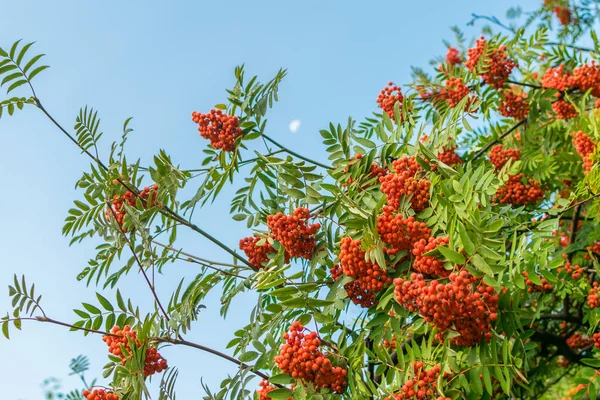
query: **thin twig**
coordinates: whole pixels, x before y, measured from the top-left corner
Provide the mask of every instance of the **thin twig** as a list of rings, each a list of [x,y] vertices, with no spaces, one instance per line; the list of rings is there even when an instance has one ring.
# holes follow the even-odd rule
[[[262,133],[262,137],[273,144],[291,155],[292,155],[300,159],[318,166],[328,170],[332,170],[333,168],[331,167],[301,155],[285,147],[274,140],[268,136]]]
[[[480,150],[474,155],[473,160],[477,159],[478,158],[487,152],[492,146],[506,137],[522,125],[526,123],[527,119],[523,119],[511,127],[510,129],[503,133],[494,140],[486,145],[485,147]]]

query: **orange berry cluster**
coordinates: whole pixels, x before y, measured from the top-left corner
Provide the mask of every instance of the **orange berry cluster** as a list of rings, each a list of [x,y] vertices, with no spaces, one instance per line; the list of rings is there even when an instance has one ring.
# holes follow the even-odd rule
[[[359,305],[364,308],[369,308],[373,306],[376,302],[375,298],[379,291],[374,291],[366,289],[362,286],[362,279],[356,279],[344,285],[344,289],[346,290],[348,297],[352,300],[354,304]],[[337,280],[342,274],[342,270],[339,264],[335,264],[330,270],[331,275],[334,280]]]
[[[221,110],[217,109],[213,109],[207,114],[205,114],[194,111],[192,114],[192,120],[198,124],[198,130],[203,138],[210,140],[212,147],[228,152],[235,151],[235,140],[242,135],[242,130],[239,124],[238,117],[228,115]]]
[[[444,261],[438,260],[436,256],[424,256],[423,254],[427,253],[435,249],[439,246],[443,246],[448,245],[449,239],[446,237],[438,238],[430,237],[426,239],[428,240],[422,239],[414,243],[412,253],[415,257],[413,264],[413,268],[418,272],[426,275],[435,276],[447,277],[450,275],[451,271],[444,269]]]
[[[453,108],[457,106],[460,101],[470,93],[469,89],[462,79],[454,77],[449,77],[445,83],[445,87],[440,90],[439,94],[440,98],[446,100],[449,106]],[[465,109],[468,109],[472,99],[466,103]]]
[[[585,175],[590,172],[593,165],[593,161],[591,155],[596,151],[596,145],[589,136],[581,131],[577,132],[572,134],[573,137],[572,142],[577,152],[583,159],[583,166]]]
[[[437,382],[442,368],[438,365],[435,365],[426,371],[424,362],[416,361],[413,365],[414,376],[403,385],[400,393],[391,394],[393,395],[384,400],[426,399],[451,400],[443,396],[439,396],[435,397],[437,390]]]
[[[527,94],[523,92],[505,91],[503,94],[503,98],[500,103],[498,110],[500,114],[506,117],[514,118],[520,120],[526,119],[529,112],[530,105],[527,101]]]
[[[453,47],[449,47],[446,56],[446,62],[451,65],[458,65],[462,63],[463,61],[462,57],[460,54],[459,50]]]
[[[294,377],[306,382],[312,382],[315,387],[326,388],[338,393],[342,393],[347,385],[346,376],[348,371],[338,366],[334,366],[329,358],[319,349],[321,345],[321,341],[315,332],[310,332],[304,335],[304,328],[300,322],[296,321],[291,326],[288,333],[283,336],[286,342],[282,347],[279,355],[275,357],[275,362],[281,371]]]
[[[415,212],[420,212],[426,208],[429,200],[429,191],[431,183],[429,180],[417,178],[416,175],[421,169],[414,156],[397,159],[393,163],[394,173],[380,177],[381,187],[381,191],[386,195],[387,203],[395,209],[399,209],[401,198],[408,196],[412,196],[410,200],[411,205]]]
[[[540,292],[548,292],[552,290],[553,289],[553,285],[549,284],[549,281],[545,278],[543,278],[539,277],[542,283],[541,285],[536,284],[532,282],[529,278],[529,275],[527,271],[523,271],[522,273],[526,281],[526,285],[528,286],[528,291],[529,293]]]
[[[595,308],[600,307],[600,288],[598,284],[598,282],[594,282],[592,287],[587,298],[588,305],[589,305],[591,309]]]
[[[594,253],[598,255],[600,255],[600,241],[595,241],[593,245],[587,247],[587,250]]]
[[[594,345],[596,348],[600,348],[600,333],[595,333],[592,338]]]
[[[105,217],[108,222],[114,218],[121,227],[122,227],[126,213],[124,205],[125,203],[131,207],[136,208],[136,198],[139,197],[142,201],[144,207],[151,207],[157,204],[156,197],[159,185],[155,184],[150,187],[144,187],[142,191],[139,192],[138,197],[130,191],[126,191],[123,195],[114,195],[110,209],[105,210]]]
[[[577,117],[578,114],[577,111],[573,105],[562,99],[552,102],[552,108],[557,115],[558,119],[568,120]]]
[[[574,69],[571,81],[571,86],[575,87],[583,92],[591,89],[592,96],[596,97],[600,97],[600,66],[595,64],[595,60],[592,60],[590,65],[585,64],[579,67]]]
[[[281,243],[289,257],[294,258],[298,257],[307,259],[311,259],[316,246],[316,240],[314,236],[320,228],[320,224],[316,223],[309,225],[307,223],[310,217],[310,213],[307,208],[299,207],[293,212],[293,215],[287,216],[280,212],[276,214],[267,217],[267,224],[271,232],[271,237]]]
[[[260,385],[260,389],[256,391],[259,397],[259,400],[272,400],[270,399],[272,398],[268,397],[268,393],[272,391],[277,389],[277,387],[273,385],[272,385],[266,380],[264,379],[263,378],[259,384]],[[292,398],[288,398],[287,400],[292,400]]]
[[[111,391],[107,391],[103,389],[94,389],[90,392],[89,390],[84,390],[82,394],[86,399],[87,400],[119,400],[119,396]]]
[[[103,341],[108,345],[110,353],[122,359],[123,365],[131,354],[130,339],[139,349],[142,345],[137,338],[137,332],[132,330],[130,326],[126,326],[121,330],[118,326],[114,326],[110,331],[111,335],[107,335],[103,337]],[[156,348],[148,347],[146,350],[143,372],[144,376],[147,377],[156,373],[160,373],[168,367],[166,360],[161,357]],[[130,354],[126,356],[123,352],[124,349]]]
[[[387,86],[383,89],[378,96],[377,102],[382,110],[393,120],[395,119],[394,112],[394,105],[399,102],[400,112],[402,111],[402,102],[404,99],[400,87],[393,84],[393,82],[389,82]]]
[[[494,49],[494,50],[486,61],[487,66],[487,70],[483,73],[481,75],[485,83],[489,84],[498,90],[503,87],[506,80],[509,76],[513,68],[517,66],[516,63],[508,58],[505,52],[507,47],[501,46]],[[484,37],[482,37],[476,41],[476,47],[469,49],[467,53],[468,59],[465,65],[471,72],[475,71],[480,59],[485,54],[486,41]]]
[[[273,246],[267,241],[261,246],[256,245],[262,238],[256,235],[244,238],[240,240],[239,244],[239,248],[245,252],[248,261],[251,265],[257,269],[263,268],[263,263],[269,260],[268,254],[273,253],[277,253]],[[285,263],[289,262],[289,257],[286,253],[286,257]]]
[[[389,254],[395,254],[400,251],[405,250],[410,250],[415,242],[426,239],[430,236],[431,231],[424,222],[416,221],[413,215],[405,219],[400,213],[395,213],[393,207],[389,206],[383,206],[382,213],[377,218],[377,229],[380,237],[383,242],[391,247],[383,249]]]
[[[450,166],[458,164],[462,164],[462,160],[460,156],[456,152],[456,146],[451,146],[449,147],[444,147],[441,152],[437,156],[438,160],[445,164]]]
[[[554,8],[553,6],[553,11],[561,24],[561,25],[566,26],[570,24],[571,20],[571,12],[569,8],[557,6],[555,6]]]
[[[471,346],[477,344],[483,335],[487,342],[491,337],[491,322],[497,319],[498,296],[492,287],[488,286],[479,279],[462,270],[458,273],[450,273],[449,278],[450,282],[445,284],[433,280],[428,283],[424,280],[423,274],[412,273],[409,281],[398,277],[394,281],[395,288],[394,294],[398,302],[410,311],[419,313],[426,321],[435,325],[440,331],[436,337],[441,341],[445,332],[451,329],[457,332],[459,336],[452,338],[452,342],[459,346]]]
[[[574,332],[568,339],[567,337],[566,343],[572,350],[576,350],[581,349],[588,346],[592,344],[593,340],[586,335],[582,335],[580,332]]]
[[[570,73],[564,70],[564,66],[562,63],[559,67],[555,68],[548,68],[545,72],[542,78],[542,86],[546,88],[556,89],[560,91],[564,91],[571,85],[572,81]]]
[[[500,187],[496,193],[496,198],[501,204],[522,205],[534,204],[543,199],[544,193],[539,182],[529,179],[527,184],[522,183],[523,174],[520,173],[516,175],[510,176],[507,182],[501,187]]]
[[[557,270],[559,273],[564,270],[568,274],[575,280],[579,279],[582,275],[583,274],[583,270],[581,266],[577,265],[572,266],[570,262],[566,262],[564,266],[565,267],[559,267]],[[561,240],[562,242],[562,237]]]
[[[386,288],[391,284],[392,280],[388,275],[385,269],[378,265],[365,260],[365,253],[361,248],[361,240],[353,240],[349,237],[345,237],[341,239],[339,258],[340,258],[340,268],[342,273],[347,276],[354,279],[352,288],[353,292],[348,292],[349,297],[356,303],[368,308],[374,304],[374,298],[378,293]]]
[[[497,172],[502,169],[502,168],[509,160],[516,161],[520,159],[521,149],[504,149],[502,145],[498,143],[498,145],[493,146],[489,154],[489,160],[494,166]]]

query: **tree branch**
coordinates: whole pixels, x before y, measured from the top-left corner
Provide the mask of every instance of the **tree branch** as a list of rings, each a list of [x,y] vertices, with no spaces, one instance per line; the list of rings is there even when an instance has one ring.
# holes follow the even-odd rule
[[[474,155],[473,160],[474,160],[485,154],[492,146],[506,137],[522,125],[526,123],[527,119],[523,119],[511,127],[510,129],[503,133],[494,140],[486,145],[485,147],[480,150]]]

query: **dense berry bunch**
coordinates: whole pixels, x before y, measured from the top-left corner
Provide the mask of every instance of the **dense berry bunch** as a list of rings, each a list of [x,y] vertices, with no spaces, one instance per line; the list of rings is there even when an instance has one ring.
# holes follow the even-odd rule
[[[443,396],[437,396],[437,382],[442,368],[438,365],[435,365],[428,370],[425,370],[425,363],[418,361],[413,364],[413,378],[405,382],[399,393],[392,394],[392,396],[385,399],[386,400],[402,400],[411,399],[409,400],[426,399],[451,400]]]
[[[586,335],[583,335],[579,332],[574,332],[570,337],[566,339],[566,343],[572,350],[576,350],[584,348],[592,344],[593,340]]]
[[[558,272],[561,272],[563,269],[568,274],[575,280],[579,279],[582,275],[583,274],[583,270],[581,266],[577,265],[572,265],[570,262],[566,262],[564,266],[558,269]],[[567,239],[568,241],[568,236]]]
[[[594,60],[592,60],[590,65],[585,64],[575,69],[574,69],[572,77],[572,86],[573,86],[584,92],[591,89],[591,94],[596,97],[600,97],[600,66],[596,65]]]
[[[512,70],[517,64],[506,56],[506,46],[500,46],[491,53],[486,61],[489,65],[486,67],[486,71],[481,74],[483,81],[497,89],[503,87],[506,80],[509,76]],[[476,41],[476,47],[468,50],[468,59],[465,64],[471,72],[475,71],[481,57],[485,54],[486,41],[484,37],[482,37]]]
[[[347,384],[346,378],[347,370],[338,366],[334,366],[329,358],[320,350],[321,342],[315,332],[304,333],[304,327],[297,321],[291,325],[288,333],[283,334],[286,342],[282,347],[279,355],[275,357],[275,362],[282,372],[307,382],[311,382],[317,387],[330,389],[335,392],[340,393],[344,391]]]
[[[388,275],[385,269],[378,265],[365,260],[365,253],[361,248],[361,240],[353,240],[349,237],[345,237],[341,239],[339,259],[341,272],[345,275],[354,279],[355,288],[359,289],[357,293],[365,294],[364,299],[373,299],[376,294],[383,290],[391,284],[392,280]]]
[[[387,86],[383,89],[378,96],[377,102],[382,110],[394,121],[394,105],[399,102],[399,110],[402,111],[402,102],[404,99],[400,87],[393,84],[393,82],[389,82]]]
[[[435,256],[424,256],[424,254],[436,249],[439,246],[447,246],[450,240],[446,237],[437,238],[431,237],[427,239],[422,239],[414,243],[412,250],[412,253],[415,258],[413,264],[413,268],[420,273],[432,276],[448,277],[452,271],[444,269],[445,262],[441,261]]]
[[[144,187],[137,196],[130,191],[126,191],[123,195],[114,195],[110,209],[105,210],[105,217],[107,221],[109,221],[114,218],[121,227],[124,221],[124,218],[127,212],[124,206],[125,202],[130,207],[136,208],[136,198],[139,197],[143,204],[143,207],[151,207],[157,204],[156,198],[158,190],[158,185],[156,184],[150,187]]]
[[[383,249],[389,254],[395,254],[399,251],[406,250],[410,250],[415,242],[429,237],[431,230],[422,222],[416,221],[413,216],[405,218],[399,213],[395,213],[391,206],[383,206],[382,213],[377,218],[377,229],[380,237],[383,242],[391,247]]]
[[[570,86],[572,78],[570,73],[564,70],[564,66],[562,63],[559,67],[555,68],[548,68],[545,72],[542,78],[542,86],[546,88],[556,89],[562,91],[566,90]]]
[[[578,154],[582,157],[588,156],[594,152],[596,148],[596,145],[588,135],[581,131],[579,131],[570,135],[573,136],[572,142]]]
[[[566,7],[556,6],[553,9],[553,11],[561,24],[561,25],[566,26],[570,24],[571,22],[571,13],[570,9]]]
[[[462,57],[460,54],[459,50],[453,47],[449,47],[446,56],[446,62],[451,65],[458,65],[462,63],[463,61]]]
[[[270,399],[272,398],[268,397],[268,393],[272,391],[277,389],[277,387],[271,384],[267,381],[267,380],[263,379],[259,382],[260,388],[257,392],[259,399],[260,400],[272,400]],[[288,398],[287,400],[292,400],[292,398]]]
[[[110,353],[122,359],[123,365],[131,355],[131,351],[130,342],[135,344],[137,348],[143,347],[137,338],[137,332],[129,327],[131,326],[126,326],[121,330],[118,326],[114,326],[110,331],[111,335],[107,335],[103,337],[103,341],[108,345]],[[145,377],[161,372],[168,367],[166,360],[162,358],[155,348],[151,347],[146,347],[145,361],[143,369],[143,373]],[[128,354],[123,353],[124,349]]]
[[[462,160],[460,156],[456,152],[456,146],[451,146],[449,147],[444,147],[441,152],[437,156],[438,160],[447,165],[451,166],[457,164],[462,164]]]
[[[523,177],[522,173],[508,177],[509,178],[502,187],[497,190],[496,197],[500,204],[525,205],[534,204],[543,199],[544,193],[539,182],[529,179],[527,183],[523,184],[521,181]]]
[[[500,103],[498,110],[500,114],[506,117],[516,118],[514,119],[522,120],[526,118],[529,112],[529,104],[527,101],[527,94],[523,92],[505,91],[503,94],[503,98]]]
[[[243,134],[237,116],[229,116],[222,111],[217,109],[213,109],[207,114],[200,113],[194,111],[192,114],[192,120],[198,124],[198,130],[203,138],[210,140],[212,147],[228,152],[235,151],[235,140]]]
[[[491,337],[491,322],[497,319],[498,297],[493,288],[486,285],[479,279],[463,270],[459,273],[452,273],[449,277],[450,282],[444,284],[434,280],[428,283],[424,279],[423,274],[412,273],[408,281],[398,277],[394,281],[395,288],[394,294],[399,303],[410,311],[419,313],[428,322],[439,328],[438,339],[443,340],[443,334],[450,329],[455,331],[460,335],[451,339],[453,343],[460,346],[471,346],[477,344],[483,336],[488,341]]]
[[[494,166],[497,171],[501,170],[502,168],[509,160],[516,161],[520,159],[521,149],[504,149],[502,145],[498,143],[498,145],[493,146],[489,154],[489,160]]]
[[[94,389],[90,392],[89,390],[84,390],[83,393],[82,393],[86,400],[119,400],[119,396],[111,391],[109,391],[102,389]]]
[[[598,284],[598,282],[594,282],[592,287],[589,292],[587,299],[588,304],[592,310],[593,309],[599,307],[600,307],[600,288]]]
[[[592,246],[588,246],[587,249],[589,251],[596,254],[596,255],[600,255],[600,241],[595,241],[593,245]]]
[[[253,236],[244,238],[240,240],[239,247],[245,253],[249,263],[257,269],[263,268],[263,263],[269,260],[268,254],[273,254],[278,253],[268,241],[260,246],[256,244],[263,239],[256,235]],[[286,252],[285,263],[289,262],[289,257]]]
[[[445,83],[445,87],[440,90],[439,94],[442,99],[446,100],[449,106],[453,108],[457,106],[464,97],[468,96],[470,92],[469,89],[462,79],[454,77],[449,77]],[[469,108],[470,101],[468,101],[466,107]]]
[[[596,348],[600,348],[600,333],[595,333],[592,338],[594,345]]]
[[[398,209],[402,198],[408,196],[412,196],[410,202],[413,209],[417,212],[424,210],[427,206],[429,198],[430,181],[416,176],[421,169],[414,156],[410,157],[403,157],[394,161],[393,166],[395,172],[384,176],[380,178],[381,186],[381,191],[386,195],[387,203],[395,209]]]
[[[379,291],[375,291],[369,290],[362,286],[362,282],[366,279],[362,279],[358,278],[344,285],[344,288],[347,293],[348,297],[354,304],[359,305],[364,308],[369,308],[376,304],[376,300],[375,299]],[[330,269],[330,273],[333,279],[336,280],[342,275],[342,270],[340,264],[336,264]]]
[[[287,216],[281,213],[267,217],[267,222],[268,226],[271,231],[271,236],[283,246],[289,256],[293,258],[298,257],[307,259],[311,259],[316,246],[316,240],[314,236],[320,228],[320,224],[316,223],[309,225],[307,223],[310,217],[310,213],[307,208],[299,207],[293,213],[293,215]]]
[[[543,278],[539,277],[542,283],[539,285],[534,283],[529,279],[529,275],[527,271],[523,271],[522,273],[526,281],[526,285],[528,286],[528,291],[529,293],[540,292],[548,292],[552,290],[554,286],[550,284],[546,278]]]
[[[569,119],[577,117],[578,115],[576,108],[573,105],[562,99],[552,102],[552,108],[557,115],[557,119],[569,120]]]

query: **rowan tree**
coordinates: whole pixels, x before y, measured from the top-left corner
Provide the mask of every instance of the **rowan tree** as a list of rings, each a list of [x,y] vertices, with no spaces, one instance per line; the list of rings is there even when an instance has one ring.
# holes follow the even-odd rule
[[[270,135],[266,117],[277,100],[285,69],[265,83],[247,77],[243,66],[234,70],[235,84],[212,110],[191,110],[190,133],[203,137],[205,158],[196,170],[182,170],[164,150],[155,155],[152,166],[128,159],[126,141],[131,132],[130,119],[124,123],[122,137],[108,146],[101,141],[97,111],[81,108],[72,130],[52,117],[32,83],[45,68],[40,55],[32,56],[32,44],[17,42],[0,52],[0,76],[7,93],[23,93],[0,102],[0,111],[10,115],[25,107],[36,108],[92,162],[76,185],[81,194],[66,218],[63,232],[74,244],[91,238],[103,241],[78,278],[97,292],[97,304],[83,303],[72,321],[57,321],[43,305],[33,286],[17,275],[9,288],[13,309],[2,321],[3,334],[8,338],[9,328],[29,321],[60,325],[106,341],[108,362],[102,375],[111,379],[110,387],[87,386],[82,394],[87,399],[175,398],[177,366],[168,363],[170,346],[182,346],[228,360],[239,367],[236,375],[225,378],[216,392],[207,389],[206,399],[482,399],[597,398],[600,352],[598,280],[600,249],[600,173],[597,144],[600,140],[600,44],[594,31],[598,1],[545,0],[536,11],[509,10],[506,19],[475,15],[471,25],[483,22],[482,36],[467,40],[457,27],[446,54],[437,55],[429,69],[415,68],[413,82],[394,83],[382,76],[382,92],[373,94],[374,113],[365,119],[331,124],[320,131],[329,159],[317,161],[284,146]],[[255,292],[259,299],[245,326],[237,331],[226,349],[213,349],[186,339],[207,295],[220,294],[223,318],[239,293]],[[221,190],[235,181],[241,183],[230,202],[232,219],[246,224],[248,236],[226,240],[240,245],[230,248],[194,219],[193,211],[222,196]],[[167,274],[173,263],[193,263],[198,269],[167,298],[159,298],[154,285],[155,272]],[[186,229],[219,246],[232,262],[219,262],[178,245],[177,232]],[[136,272],[154,300],[155,309],[141,310],[118,289],[121,277]],[[160,393],[150,393],[146,384],[151,378],[160,380]],[[182,199],[180,188],[194,188],[195,196]]]

